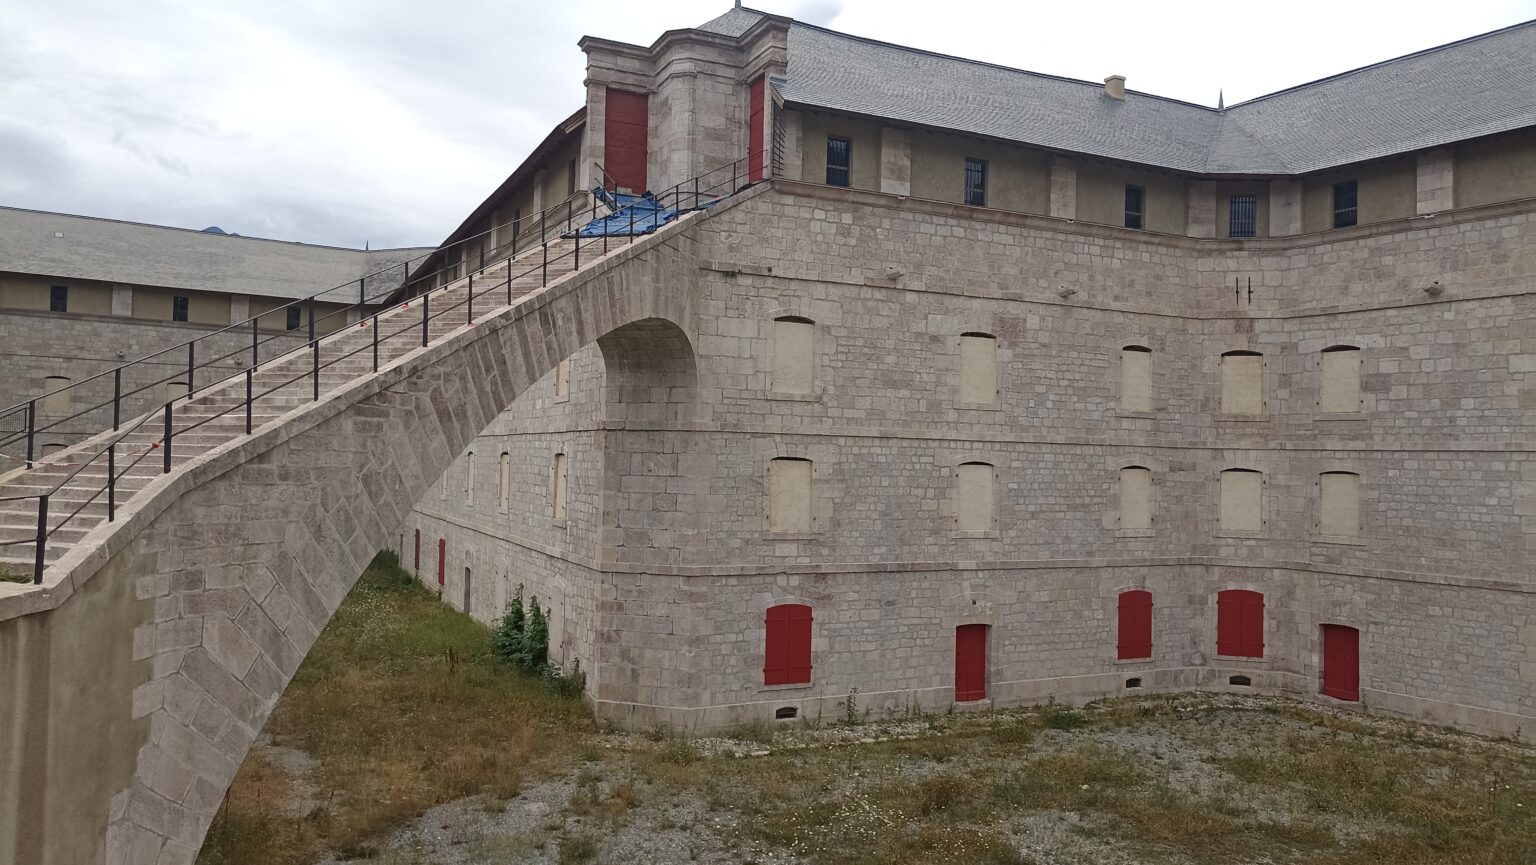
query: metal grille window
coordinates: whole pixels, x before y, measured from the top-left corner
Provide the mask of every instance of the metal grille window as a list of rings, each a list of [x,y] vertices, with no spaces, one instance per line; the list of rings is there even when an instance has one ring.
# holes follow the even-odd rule
[[[1356,225],[1358,221],[1358,182],[1354,180],[1333,184],[1333,228],[1342,228]]]
[[[298,329],[301,325],[301,309],[296,305],[287,307],[286,312],[286,329],[291,330]]]
[[[172,320],[179,322],[188,322],[188,316],[189,300],[187,296],[178,296],[173,296]]]
[[[827,143],[827,154],[826,181],[827,185],[846,187],[850,186],[851,144],[848,140],[829,136]]]
[[[966,158],[965,163],[965,204],[973,206],[986,206],[986,186],[987,164],[985,160]]]
[[[1143,229],[1143,210],[1144,188],[1136,185],[1125,185],[1125,208],[1124,223],[1125,227],[1136,229]]]
[[[1230,200],[1228,236],[1234,238],[1256,237],[1256,195],[1233,195]]]
[[[50,287],[50,312],[67,312],[68,300],[68,290],[66,286],[59,286],[55,285]]]

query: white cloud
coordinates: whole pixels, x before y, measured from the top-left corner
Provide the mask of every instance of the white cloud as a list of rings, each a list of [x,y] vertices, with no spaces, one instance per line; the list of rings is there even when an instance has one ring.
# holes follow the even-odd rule
[[[345,245],[419,245],[441,240],[560,121],[583,103],[584,57],[575,43],[584,33],[647,45],[666,29],[698,25],[730,8],[723,0],[639,4],[614,0],[420,3],[415,0],[275,0],[246,4],[182,0],[14,4],[0,24],[0,204],[201,228],[213,224],[245,234]],[[972,2],[960,8],[884,0],[765,0],[747,5],[874,38],[1043,72],[1093,80],[1124,73],[1131,88],[1211,105],[1222,88],[1229,103],[1536,16],[1536,0],[1499,0],[1444,16],[1406,14],[1400,4],[1293,2],[1285,7],[1218,4]]]

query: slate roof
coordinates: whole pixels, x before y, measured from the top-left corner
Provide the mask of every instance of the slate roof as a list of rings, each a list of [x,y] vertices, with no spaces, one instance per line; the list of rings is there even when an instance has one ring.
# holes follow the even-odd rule
[[[866,39],[795,21],[790,25],[784,98],[800,105],[894,120],[1188,172],[1221,175],[1299,174],[1495,133],[1536,125],[1536,20],[1354,70],[1228,107],[1225,111],[1129,90],[1123,102],[1104,96],[1102,84],[1035,73]],[[704,26],[714,32],[738,36],[763,16],[754,10],[734,9]]]
[[[195,230],[0,206],[0,271],[55,277],[291,299],[298,299],[342,285],[334,299],[348,304],[356,300],[356,279],[432,250],[428,247],[368,251],[248,237],[212,234]],[[378,294],[370,279],[369,294]]]

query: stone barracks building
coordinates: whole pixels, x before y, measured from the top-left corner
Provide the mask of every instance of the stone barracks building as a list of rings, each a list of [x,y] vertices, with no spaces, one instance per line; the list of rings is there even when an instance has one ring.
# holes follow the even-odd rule
[[[1536,23],[1521,24],[1215,110],[1128,89],[1121,75],[1090,83],[940,55],[737,8],[695,29],[668,31],[647,47],[587,37],[587,99],[446,242],[477,236],[498,250],[531,214],[584,187],[657,191],[727,164],[753,197],[705,223],[692,247],[697,297],[692,331],[649,334],[652,370],[667,373],[637,396],[619,358],[596,344],[573,354],[483,431],[413,510],[394,540],[406,565],[476,619],[492,622],[519,585],[551,610],[555,661],[582,665],[599,714],[629,724],[711,728],[747,720],[832,715],[849,695],[874,714],[1195,689],[1296,695],[1531,738],[1536,720]],[[443,262],[474,266],[475,245]]]

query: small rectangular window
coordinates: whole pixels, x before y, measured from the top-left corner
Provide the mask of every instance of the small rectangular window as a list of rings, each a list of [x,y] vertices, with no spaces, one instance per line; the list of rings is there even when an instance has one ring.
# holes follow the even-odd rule
[[[1229,208],[1229,229],[1228,236],[1232,238],[1243,238],[1256,236],[1257,199],[1255,195],[1235,195],[1231,197]]]
[[[188,322],[188,317],[189,299],[187,296],[177,295],[173,297],[172,320],[179,322]]]
[[[293,330],[300,328],[302,321],[302,314],[299,306],[295,305],[287,307],[286,312],[286,329]]]
[[[1339,228],[1353,226],[1358,223],[1358,182],[1354,180],[1333,184],[1333,228]]]
[[[826,177],[826,185],[845,187],[850,186],[851,146],[850,140],[829,136],[827,140]]]
[[[1124,224],[1126,228],[1143,229],[1143,210],[1144,188],[1140,186],[1127,184],[1125,188],[1125,209]]]
[[[986,187],[987,165],[985,160],[966,158],[965,163],[965,204],[972,206],[986,206]]]
[[[64,286],[55,285],[50,287],[50,312],[63,313],[68,311],[68,288]]]

